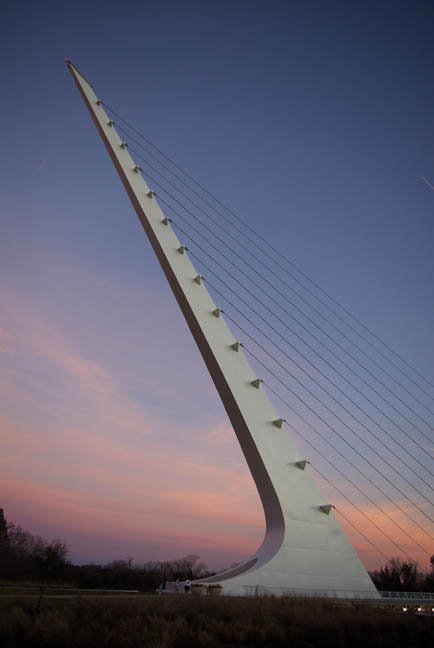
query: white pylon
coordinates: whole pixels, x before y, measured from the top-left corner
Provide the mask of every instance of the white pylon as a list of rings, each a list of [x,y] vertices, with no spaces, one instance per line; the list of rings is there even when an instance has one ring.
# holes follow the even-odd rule
[[[379,594],[337,520],[331,505],[326,502],[306,461],[297,450],[289,433],[265,392],[221,314],[189,258],[187,249],[177,238],[155,195],[141,175],[140,168],[132,158],[90,84],[71,63],[66,62],[151,243],[210,373],[236,434],[256,485],[264,510],[266,527],[263,543],[252,558],[233,569],[202,581],[221,585],[225,594],[239,595],[252,593],[318,595],[337,597],[354,597],[377,598]]]

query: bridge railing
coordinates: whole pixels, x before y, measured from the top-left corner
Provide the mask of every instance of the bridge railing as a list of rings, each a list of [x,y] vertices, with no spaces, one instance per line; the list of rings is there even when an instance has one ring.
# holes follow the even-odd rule
[[[434,600],[434,593],[428,592],[414,592],[392,591],[380,591],[379,593],[382,598],[397,599],[405,599],[409,600],[414,599],[420,600],[423,599],[430,600]]]
[[[425,601],[430,603],[434,602],[434,593],[428,592],[380,591],[324,590],[310,590],[302,588],[284,588],[256,586],[248,586],[244,585],[244,592],[246,596],[288,596],[304,598],[323,598],[345,600],[376,601],[380,601],[384,603],[387,601],[404,601],[409,602],[413,601],[418,602]]]
[[[303,588],[266,587],[257,585],[258,586],[244,586],[245,596],[287,596],[307,598],[325,598],[348,599],[367,599],[378,600],[380,597],[380,593],[372,590],[364,591],[340,590],[307,589]]]

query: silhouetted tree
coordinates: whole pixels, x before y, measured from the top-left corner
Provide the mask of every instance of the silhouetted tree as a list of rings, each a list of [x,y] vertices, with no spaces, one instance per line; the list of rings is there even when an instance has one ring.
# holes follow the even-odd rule
[[[34,535],[12,523],[7,523],[3,512],[0,508],[0,577],[10,580],[39,580],[49,581],[62,580],[66,577],[68,547],[66,543],[59,539],[48,542],[38,535]]]
[[[7,522],[5,518],[3,509],[0,507],[0,551],[6,551],[9,545],[8,536],[8,531]]]
[[[399,558],[391,558],[386,565],[379,570],[370,574],[374,583],[379,590],[386,591],[419,591],[424,589],[426,579],[424,574],[420,569],[418,563],[411,560],[407,561],[403,561]]]
[[[430,559],[430,571],[426,576],[423,589],[425,591],[434,593],[434,555],[432,555]]]
[[[38,557],[40,573],[40,577],[45,581],[49,581],[62,580],[65,576],[67,563],[68,547],[64,540],[56,539],[50,543],[45,545],[42,552]]]
[[[0,576],[4,576],[6,571],[7,566],[9,561],[9,548],[8,527],[6,519],[4,515],[4,511],[0,507]]]

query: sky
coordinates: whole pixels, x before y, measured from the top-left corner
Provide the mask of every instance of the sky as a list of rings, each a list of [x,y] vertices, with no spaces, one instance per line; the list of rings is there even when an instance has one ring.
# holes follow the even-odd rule
[[[434,383],[434,261],[434,10],[431,2],[199,1],[41,1],[3,0],[0,32],[2,91],[0,110],[2,128],[0,242],[0,504],[9,520],[47,538],[62,537],[69,543],[73,562],[105,562],[131,555],[137,563],[197,554],[212,567],[221,568],[248,557],[262,541],[264,522],[260,501],[234,433],[168,285],[63,61],[68,56],[92,83],[98,95],[233,210]],[[346,530],[369,569],[385,562],[351,526]],[[390,556],[397,553],[343,500],[340,508]],[[428,559],[412,546],[412,555],[425,567]],[[413,530],[422,543],[427,536]]]

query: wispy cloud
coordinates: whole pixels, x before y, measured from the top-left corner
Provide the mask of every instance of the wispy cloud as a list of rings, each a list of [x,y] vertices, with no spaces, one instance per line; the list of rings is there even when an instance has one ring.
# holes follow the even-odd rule
[[[423,176],[422,175],[422,179],[429,188],[434,191],[434,186]]]

